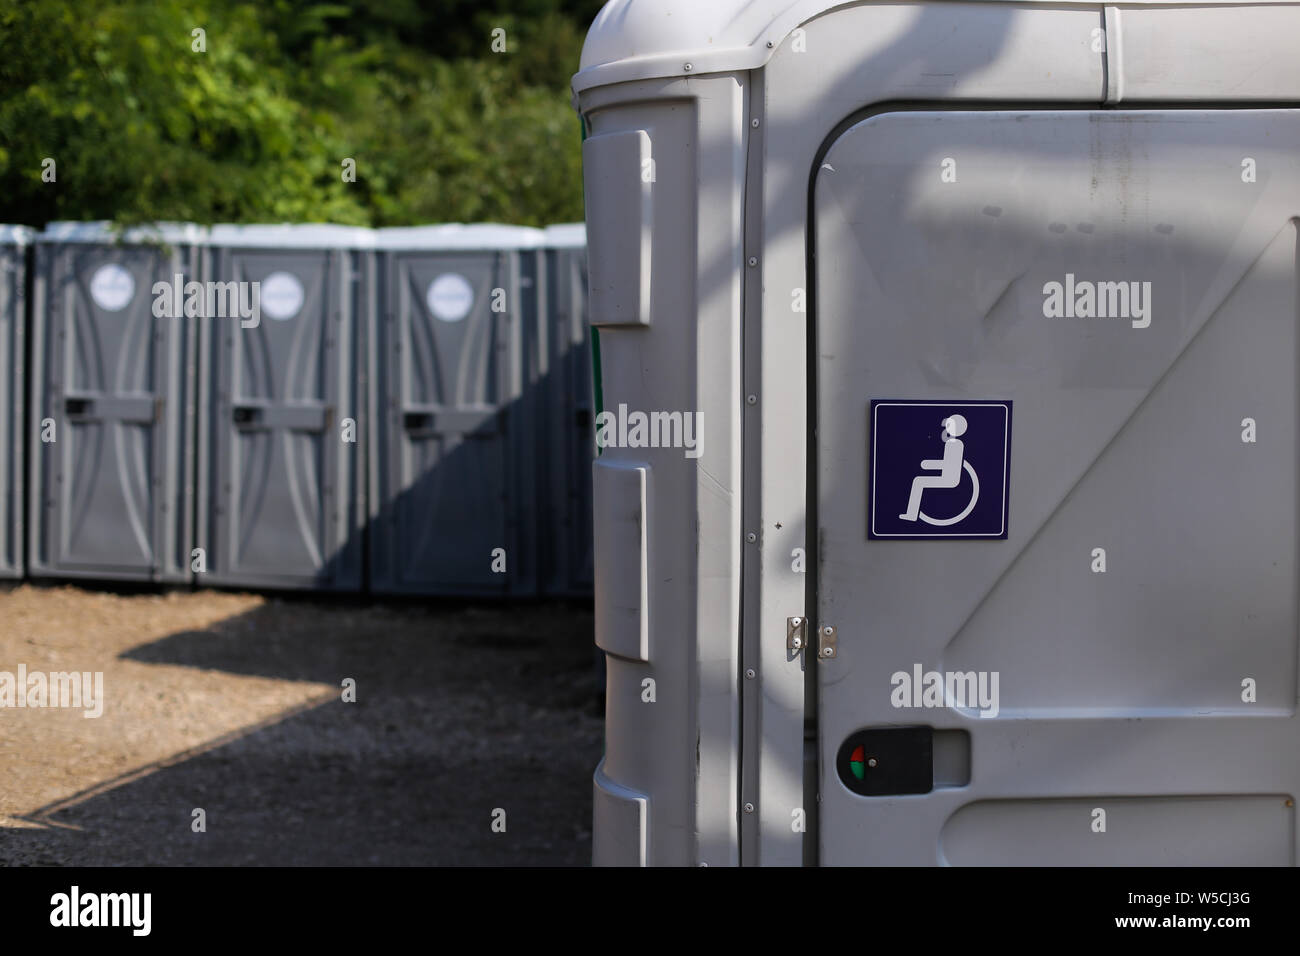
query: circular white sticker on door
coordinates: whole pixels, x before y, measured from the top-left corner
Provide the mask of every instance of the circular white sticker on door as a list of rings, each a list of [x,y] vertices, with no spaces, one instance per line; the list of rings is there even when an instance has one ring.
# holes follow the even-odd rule
[[[286,272],[276,272],[267,276],[260,284],[260,308],[273,320],[287,320],[298,314],[304,302],[304,287],[296,276]]]
[[[129,271],[117,264],[107,264],[100,267],[93,275],[90,285],[90,292],[93,300],[102,309],[112,312],[122,311],[134,296],[134,280]]]
[[[474,290],[466,278],[456,273],[448,273],[439,276],[429,285],[426,296],[428,306],[433,315],[440,320],[450,322],[460,321],[468,315],[474,303]]]

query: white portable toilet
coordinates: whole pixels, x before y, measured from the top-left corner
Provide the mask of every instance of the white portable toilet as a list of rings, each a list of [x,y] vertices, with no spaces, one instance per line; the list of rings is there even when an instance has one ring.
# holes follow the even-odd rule
[[[28,227],[16,225],[0,225],[0,368],[6,372],[0,384],[0,449],[4,450],[0,463],[0,578],[19,578],[24,572],[23,549],[23,530],[24,526],[23,421],[26,341],[27,263],[33,232]]]
[[[1295,863],[1300,737],[1297,715],[1297,224],[1300,220],[1300,5],[1281,3],[838,2],[817,0],[614,0],[594,22],[572,87],[583,120],[591,318],[600,338],[604,449],[594,467],[597,644],[607,653],[607,751],[595,776],[594,861],[603,864],[1215,865]]]
[[[195,276],[203,230],[191,223],[161,223],[119,231],[109,222],[51,222],[33,239],[29,401],[27,407],[27,573],[34,578],[109,579],[181,583],[190,581],[194,528],[194,426],[196,325],[167,308]]]
[[[375,231],[378,276],[368,339],[372,357],[368,399],[373,426],[369,465],[370,587],[377,594],[535,596],[538,583],[538,518],[544,469],[537,425],[546,404],[539,385],[545,332],[537,293],[543,231],[529,227],[482,223],[385,228]]]
[[[545,347],[542,368],[545,394],[545,426],[538,431],[542,446],[537,459],[545,465],[547,499],[541,511],[544,528],[540,536],[541,593],[557,596],[581,597],[591,595],[593,574],[591,481],[595,414],[593,386],[593,336],[587,313],[587,257],[585,224],[573,223],[548,226],[544,231]]]
[[[364,332],[370,298],[373,232],[366,228],[329,224],[216,225],[206,233],[204,270],[210,314],[198,322],[200,375],[197,420],[198,497],[196,543],[203,551],[204,570],[195,574],[199,584],[354,592],[362,589],[365,521]]]

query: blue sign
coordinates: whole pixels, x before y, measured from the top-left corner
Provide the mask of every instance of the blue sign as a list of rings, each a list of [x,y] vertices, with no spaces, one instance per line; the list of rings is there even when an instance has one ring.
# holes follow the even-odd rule
[[[953,402],[873,400],[870,407],[870,457],[868,503],[868,539],[966,538],[1006,539],[1007,535],[1011,401],[975,401]]]

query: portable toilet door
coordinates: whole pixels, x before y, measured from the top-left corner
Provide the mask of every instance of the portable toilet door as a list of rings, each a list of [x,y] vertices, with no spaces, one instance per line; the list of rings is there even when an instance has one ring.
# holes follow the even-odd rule
[[[595,20],[573,88],[587,128],[584,157],[593,323],[600,330],[604,407],[699,412],[706,441],[698,458],[660,447],[606,446],[596,466],[596,638],[608,658],[607,752],[595,778],[595,861],[670,864],[1295,864],[1300,738],[1297,722],[1297,224],[1300,220],[1300,6],[1284,4],[845,3],[822,0],[711,3],[615,0]]]
[[[553,225],[545,229],[545,282],[547,345],[545,376],[547,425],[537,432],[543,444],[538,458],[546,463],[549,499],[543,510],[548,519],[541,543],[542,591],[556,596],[583,597],[592,594],[593,574],[592,514],[592,462],[595,455],[595,402],[593,386],[593,339],[587,311],[587,265],[585,224]]]
[[[118,234],[106,223],[55,222],[36,237],[31,329],[31,393],[27,434],[29,523],[28,572],[35,577],[120,579],[174,582],[189,581],[192,531],[194,340],[192,324],[171,312],[179,289],[191,278],[198,228],[188,224],[164,224]]]
[[[364,439],[362,420],[363,322],[358,315],[367,300],[370,229],[305,223],[301,225],[217,225],[209,231],[204,275],[211,305],[201,327],[199,429],[199,546],[204,567],[195,577],[203,584],[351,592],[362,588],[364,513]]]
[[[371,406],[375,427],[371,449],[370,586],[375,593],[445,595],[534,595],[537,590],[538,504],[543,477],[536,455],[535,434],[540,420],[539,351],[545,344],[537,299],[542,231],[513,225],[448,225],[381,229],[376,232],[380,280],[370,339],[373,345]]]
[[[0,368],[4,375],[0,388],[0,534],[0,578],[20,578],[24,571],[23,548],[23,440],[24,428],[23,421],[26,344],[27,263],[32,231],[24,226],[0,225]]]

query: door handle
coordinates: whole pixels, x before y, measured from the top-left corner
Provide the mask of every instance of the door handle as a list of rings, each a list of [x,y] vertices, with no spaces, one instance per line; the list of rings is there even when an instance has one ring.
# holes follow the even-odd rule
[[[253,405],[237,405],[232,408],[232,421],[238,428],[256,428],[261,426],[263,418],[263,408]]]
[[[414,437],[421,437],[457,435],[467,439],[493,438],[505,432],[502,409],[475,410],[455,409],[436,410],[407,410],[402,412],[402,426],[405,432]]]
[[[265,404],[241,404],[232,406],[232,420],[235,427],[244,430],[269,430],[320,433],[330,429],[334,420],[334,406],[312,403],[281,402]]]
[[[433,423],[433,417],[432,413],[424,412],[405,412],[403,415],[403,429],[409,432],[431,432]]]
[[[90,416],[94,410],[94,399],[86,397],[65,397],[64,408],[65,415],[70,418],[84,418]]]
[[[65,395],[63,401],[64,415],[73,422],[114,422],[128,424],[153,425],[163,421],[164,397],[146,394],[110,394],[84,395]]]

